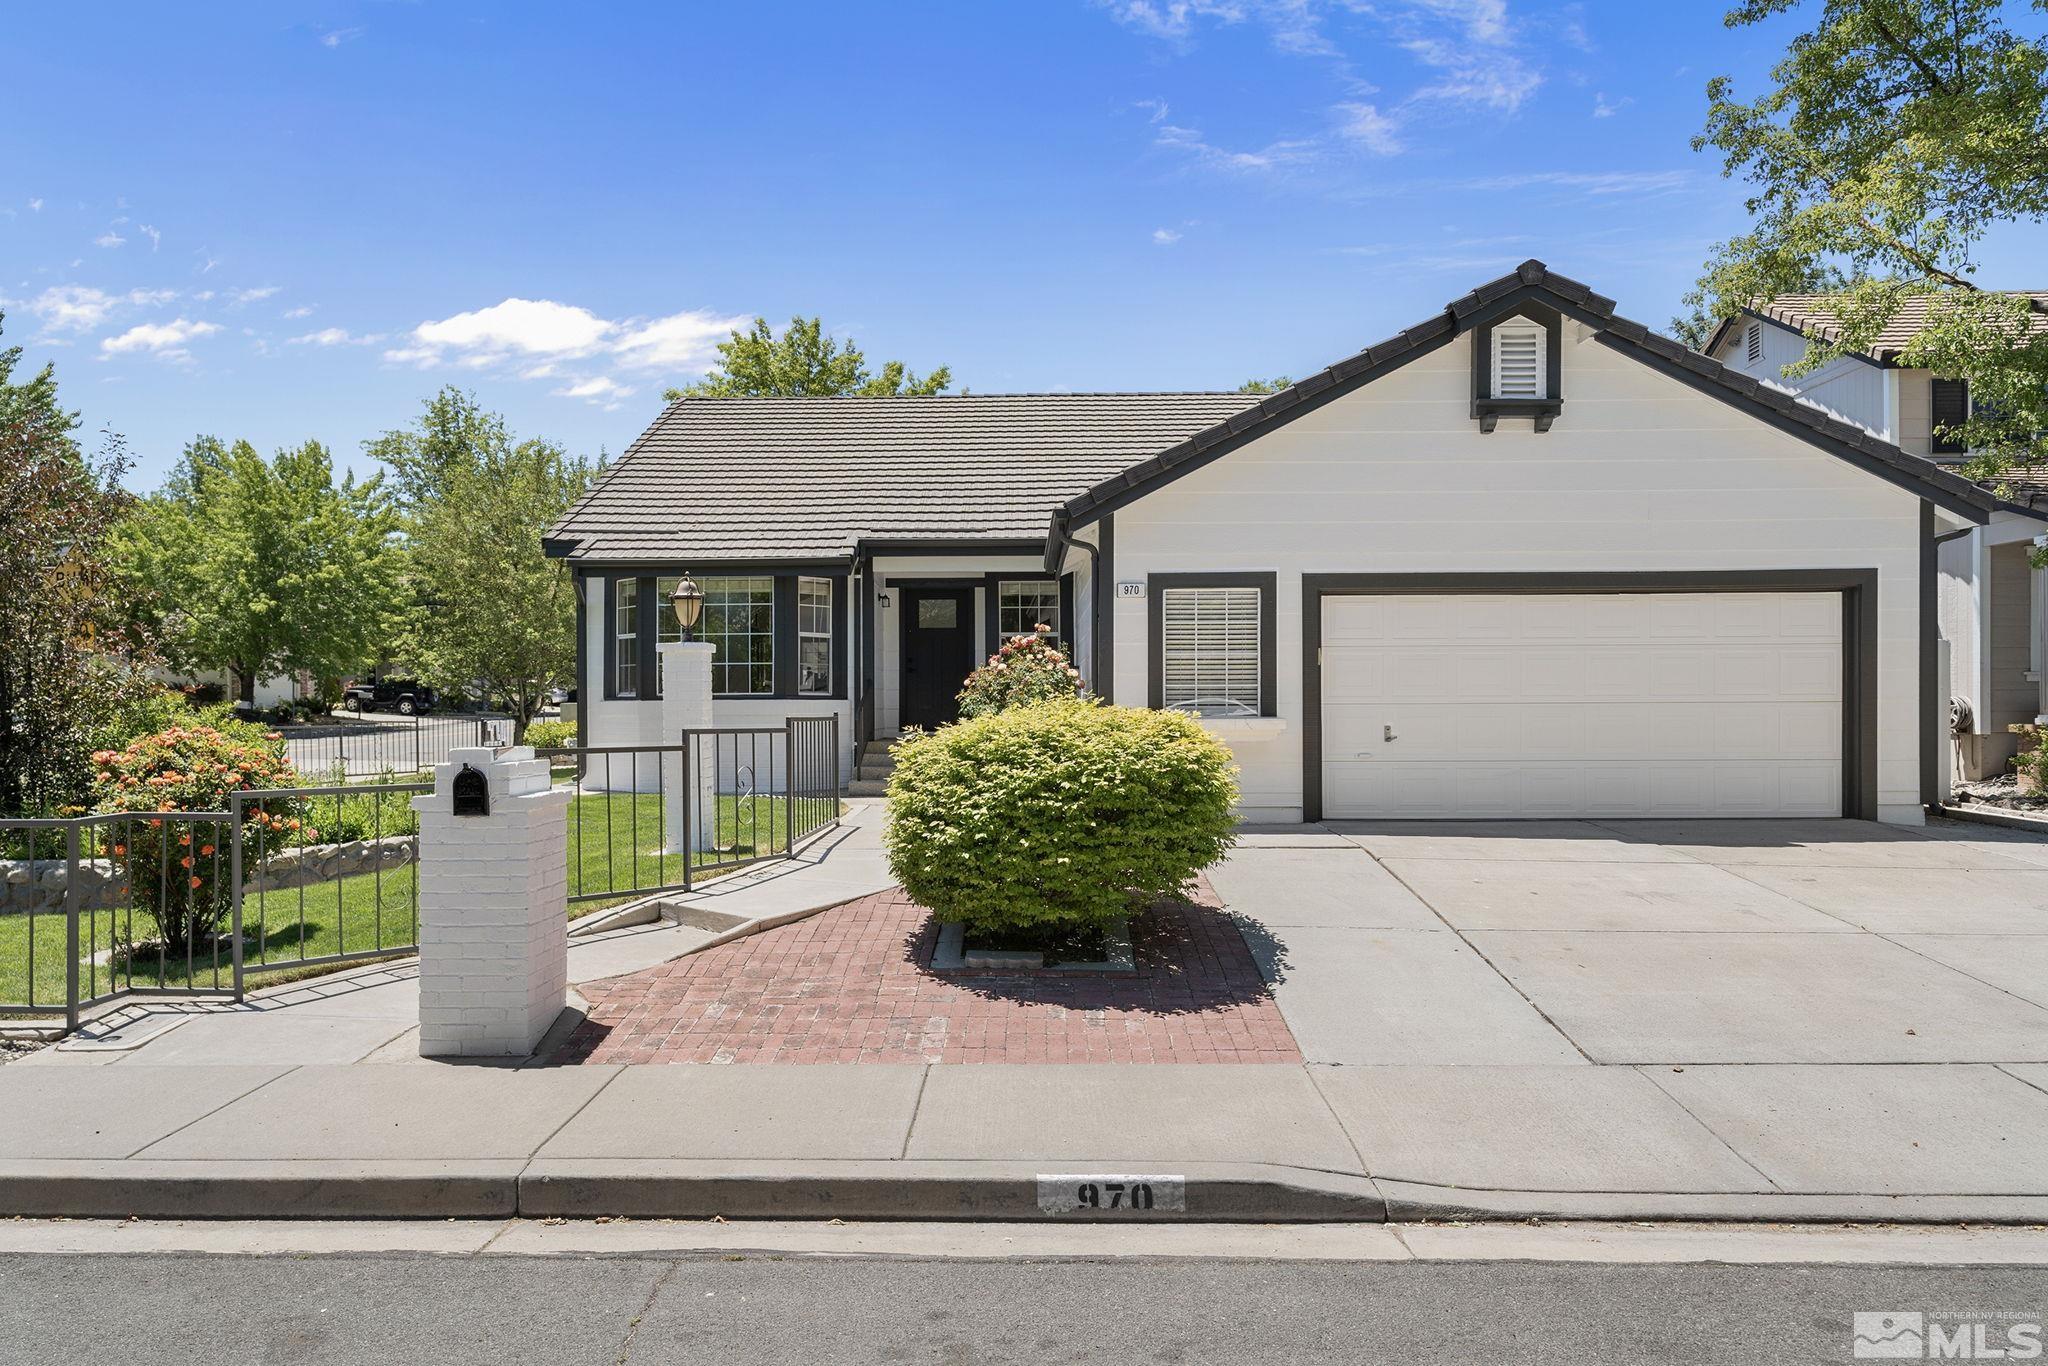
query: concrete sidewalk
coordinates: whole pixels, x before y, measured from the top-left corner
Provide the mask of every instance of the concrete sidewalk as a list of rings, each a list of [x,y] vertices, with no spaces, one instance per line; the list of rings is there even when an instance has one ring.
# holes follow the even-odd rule
[[[1458,1217],[2048,1223],[2048,1069],[1819,1066],[1688,1068],[973,1065],[664,1066],[543,1069],[489,1065],[128,1066],[118,1068],[0,1068],[0,1214],[96,1217],[458,1217],[586,1215],[965,1219],[1132,1218],[1125,1210],[1068,1210],[1081,1183],[1148,1182],[1163,1198],[1142,1219],[1376,1221]]]
[[[91,1020],[76,1036],[32,1054],[11,1066],[146,1065],[310,1065],[370,1061],[417,1062],[418,996],[416,959],[404,958],[252,992],[243,1004],[171,999],[132,1000]],[[805,916],[892,885],[880,844],[881,803],[851,801],[839,825],[806,844],[795,856],[716,880],[693,893],[666,895],[663,919],[586,934],[571,930],[569,980],[578,984],[638,971],[727,940]]]

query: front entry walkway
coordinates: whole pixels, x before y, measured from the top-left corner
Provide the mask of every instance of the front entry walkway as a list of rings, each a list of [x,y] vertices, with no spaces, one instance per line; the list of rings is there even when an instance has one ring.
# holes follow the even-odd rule
[[[1301,1057],[1237,928],[1204,885],[1190,903],[1162,905],[1131,922],[1136,972],[1115,974],[936,974],[928,967],[939,926],[897,887],[815,916],[630,975],[582,986],[590,1015],[557,1061],[616,1063],[1287,1063]]]

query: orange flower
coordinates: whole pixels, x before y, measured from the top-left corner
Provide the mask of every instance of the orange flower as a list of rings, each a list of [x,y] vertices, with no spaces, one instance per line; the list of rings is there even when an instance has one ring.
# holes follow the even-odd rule
[[[195,889],[199,888],[202,884],[202,878],[195,876],[190,879],[190,886]]]
[[[201,856],[212,856],[215,851],[215,846],[211,844],[206,844],[201,847],[200,852]]]
[[[189,869],[193,867],[193,861],[192,857],[188,855],[180,860],[180,866]]]
[[[189,846],[192,838],[189,832],[180,837],[179,842],[181,846]]]
[[[126,851],[125,845],[119,844],[115,844],[112,849],[113,855],[118,856],[125,855]]]

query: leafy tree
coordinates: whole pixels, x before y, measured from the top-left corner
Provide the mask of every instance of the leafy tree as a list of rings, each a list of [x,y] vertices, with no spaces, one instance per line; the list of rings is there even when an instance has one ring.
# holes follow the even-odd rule
[[[1726,174],[1748,180],[1751,230],[1718,246],[1689,302],[1694,344],[1713,321],[1771,295],[1817,289],[1835,293],[1840,338],[1812,344],[1797,371],[1810,370],[1845,352],[1868,350],[1879,332],[1908,308],[1925,309],[1930,323],[1906,348],[1903,363],[1970,381],[1977,413],[1952,434],[1985,454],[1974,473],[1981,477],[2048,453],[2048,305],[1985,289],[1975,280],[1981,243],[1994,226],[2048,216],[2048,42],[2014,34],[2000,0],[1820,0],[1815,26],[1794,38],[1762,96],[1745,103],[1725,75],[1708,84],[1708,120],[1694,147],[1720,150]],[[1729,27],[1749,26],[1801,7],[1805,0],[1747,0],[1725,17]]]
[[[201,436],[187,447],[181,465],[162,491],[144,501],[123,527],[118,541],[131,586],[172,661],[186,668],[223,668],[233,674],[240,702],[252,706],[259,676],[299,669],[327,679],[350,673],[380,657],[401,617],[402,550],[395,537],[400,521],[380,475],[359,483],[352,474],[337,485],[328,449],[312,440],[267,460],[248,443]]]
[[[1279,376],[1269,379],[1252,378],[1242,383],[1234,392],[1247,395],[1258,395],[1274,393],[1287,388],[1293,384],[1293,380],[1287,376]]]
[[[438,497],[451,471],[475,468],[479,452],[502,450],[510,444],[503,416],[482,409],[473,393],[449,385],[423,403],[423,413],[412,428],[392,430],[365,443],[366,454],[390,467],[396,492],[405,507],[414,509]]]
[[[496,440],[443,467],[437,494],[415,510],[411,526],[414,584],[422,600],[408,652],[422,676],[439,687],[458,691],[480,686],[490,698],[503,699],[514,716],[517,742],[553,688],[575,676],[575,589],[565,566],[544,556],[540,536],[581,494],[591,475],[589,464],[542,440]]]
[[[124,447],[111,436],[97,454],[84,455],[73,437],[77,417],[59,407],[54,370],[48,366],[24,383],[13,382],[21,350],[0,349],[0,539],[0,774],[0,815],[45,815],[85,803],[90,791],[92,738],[107,714],[150,686],[147,654],[114,634],[115,575],[109,551],[110,534],[129,503],[118,483],[127,466]]]
[[[950,368],[942,365],[923,378],[911,373],[901,361],[886,361],[878,374],[869,372],[863,352],[851,342],[838,341],[823,332],[821,318],[794,318],[778,338],[765,318],[757,317],[747,332],[734,331],[729,341],[717,344],[721,363],[696,384],[664,391],[668,401],[691,396],[924,396],[943,393],[952,383]]]

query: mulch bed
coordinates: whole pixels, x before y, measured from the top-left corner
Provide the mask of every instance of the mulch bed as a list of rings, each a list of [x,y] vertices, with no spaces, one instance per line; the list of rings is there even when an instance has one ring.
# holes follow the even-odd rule
[[[591,1015],[552,1060],[569,1063],[1286,1063],[1302,1057],[1235,925],[1204,880],[1188,901],[1160,904],[1130,920],[1136,973],[930,973],[928,966],[939,923],[899,889],[890,889],[821,914],[630,975],[580,985]]]

